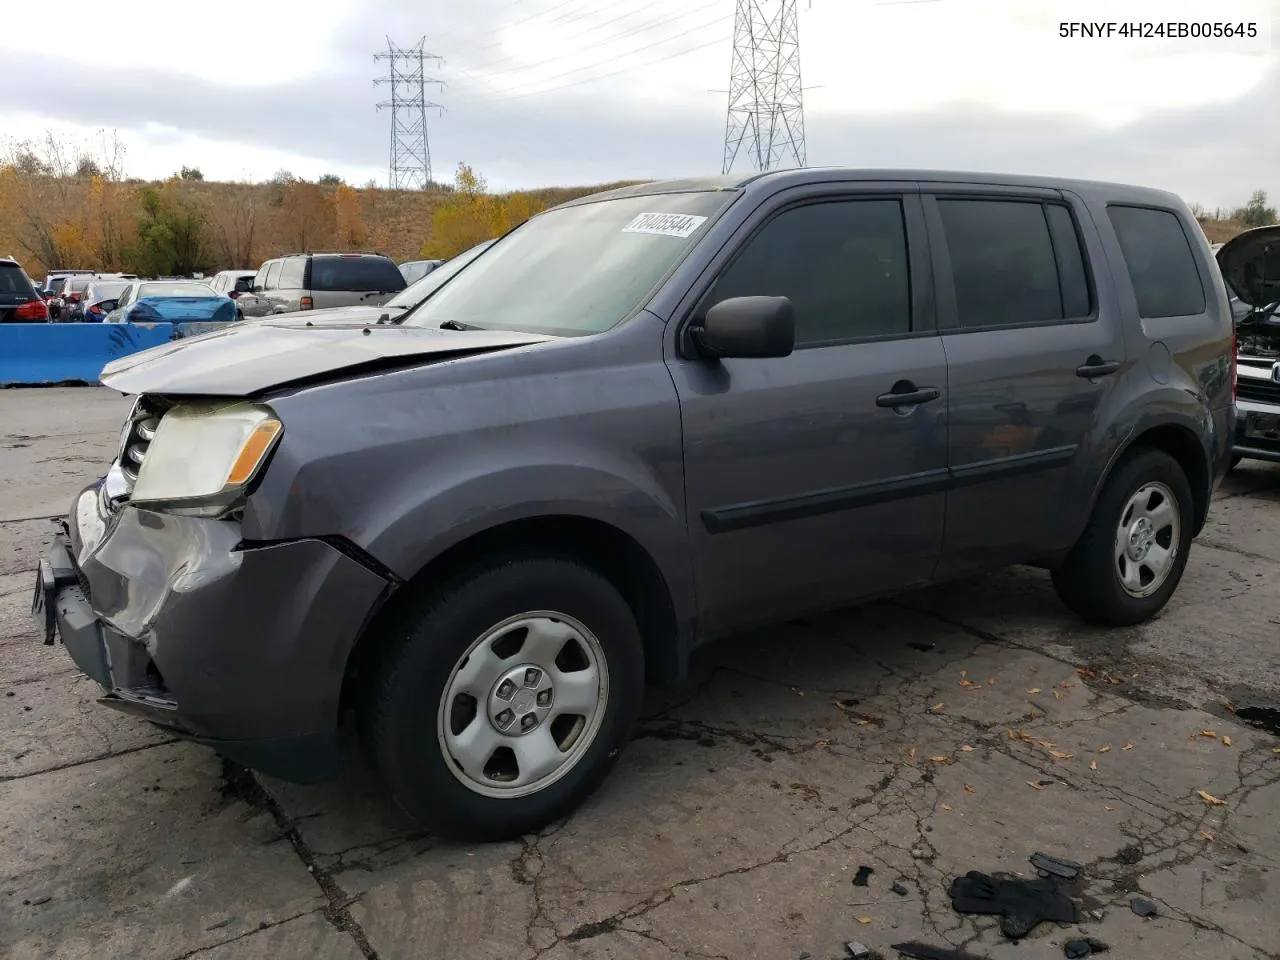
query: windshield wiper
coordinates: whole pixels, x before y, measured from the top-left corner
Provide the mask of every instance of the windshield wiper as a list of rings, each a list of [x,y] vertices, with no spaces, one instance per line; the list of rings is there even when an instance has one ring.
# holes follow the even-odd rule
[[[461,331],[480,330],[485,328],[451,319],[443,321],[439,326],[439,329]]]

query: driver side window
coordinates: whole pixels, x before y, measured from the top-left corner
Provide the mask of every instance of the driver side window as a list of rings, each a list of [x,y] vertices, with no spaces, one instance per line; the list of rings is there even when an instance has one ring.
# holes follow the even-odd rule
[[[816,202],[790,208],[776,215],[747,240],[743,248],[717,280],[708,305],[736,296],[787,296],[796,310],[796,345],[829,343],[906,334],[911,331],[911,297],[906,235],[902,204],[898,199],[875,199]]]

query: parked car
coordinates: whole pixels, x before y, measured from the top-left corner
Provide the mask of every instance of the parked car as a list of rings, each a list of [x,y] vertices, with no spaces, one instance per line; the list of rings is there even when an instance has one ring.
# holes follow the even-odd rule
[[[430,259],[406,262],[398,265],[406,284],[412,284],[428,274],[446,261],[440,259]]]
[[[215,292],[207,283],[189,280],[167,280],[163,281],[132,281],[119,296],[114,307],[102,320],[107,323],[174,322],[228,322],[236,320],[236,303],[230,298]]]
[[[136,397],[114,464],[78,497],[36,577],[36,617],[105,690],[102,700],[279,777],[310,782],[336,772],[339,720],[354,712],[370,759],[397,802],[445,836],[513,838],[566,815],[602,781],[627,742],[646,682],[684,678],[691,652],[712,637],[1020,562],[1044,566],[1067,607],[1096,624],[1131,627],[1156,615],[1173,595],[1230,455],[1234,356],[1226,287],[1194,218],[1180,198],[1158,190],[1046,178],[808,169],[631,186],[561,204],[513,229],[397,324],[314,324],[307,315],[254,322],[114,360],[101,374],[107,387]]]
[[[408,286],[380,306],[356,306],[338,307],[310,311],[307,316],[307,321],[314,324],[327,323],[367,323],[381,321],[385,316],[387,323],[398,323],[487,248],[493,244],[495,240],[487,240],[444,262],[442,267],[434,270]]]
[[[80,319],[84,322],[103,322],[107,316],[116,309],[120,296],[130,287],[132,282],[127,280],[99,279],[90,282],[81,298],[79,306],[81,313]]]
[[[85,308],[84,299],[90,286],[95,283],[107,281],[117,281],[127,285],[128,281],[122,274],[104,273],[80,274],[64,278],[58,282],[55,288],[60,304],[60,315],[57,322],[83,322],[85,318]]]
[[[45,302],[19,263],[11,257],[0,257],[0,323],[41,323],[49,321],[49,311]]]
[[[1244,459],[1280,462],[1280,292],[1280,224],[1247,230],[1224,245],[1217,254],[1218,262],[1236,307],[1236,333],[1238,349],[1238,396],[1232,467]]]
[[[238,318],[267,316],[273,312],[272,303],[252,293],[253,283],[257,270],[223,270],[214,275],[209,284],[215,292],[225,295],[236,301],[238,309]]]
[[[379,254],[357,253],[309,253],[289,255],[266,261],[256,274],[252,292],[271,304],[274,314],[342,306],[380,305],[407,286],[404,278],[392,259]]]

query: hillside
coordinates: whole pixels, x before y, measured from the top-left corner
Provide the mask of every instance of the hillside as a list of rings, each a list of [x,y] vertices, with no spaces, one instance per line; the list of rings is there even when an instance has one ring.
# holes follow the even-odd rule
[[[180,179],[158,182],[87,177],[58,177],[23,173],[13,167],[0,167],[0,255],[16,256],[33,276],[54,266],[167,274],[254,267],[272,256],[299,250],[377,250],[401,262],[423,256],[449,256],[470,245],[472,233],[482,240],[549,206],[618,185],[552,187],[520,193],[489,194],[481,177],[462,167],[458,186],[427,191],[399,191],[287,179],[255,184]]]
[[[484,178],[463,164],[453,185],[428,191],[402,191],[302,181],[281,175],[267,183],[226,183],[176,177],[164,182],[113,179],[105,176],[57,176],[0,165],[0,255],[16,256],[33,276],[53,267],[79,267],[167,275],[232,268],[255,268],[269,257],[300,250],[377,250],[400,262],[421,257],[447,257],[511,227],[541,209],[620,184],[551,188],[516,193],[488,193]],[[1200,222],[1209,242],[1224,242],[1248,227],[1239,220],[1201,217]]]

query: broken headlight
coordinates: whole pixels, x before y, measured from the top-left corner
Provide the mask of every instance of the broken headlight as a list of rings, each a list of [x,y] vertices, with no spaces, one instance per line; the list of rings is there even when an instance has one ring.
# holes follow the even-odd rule
[[[132,503],[185,514],[216,516],[237,505],[249,483],[255,478],[284,429],[269,407],[240,401],[185,403],[174,407],[163,415],[141,465],[130,499]]]

